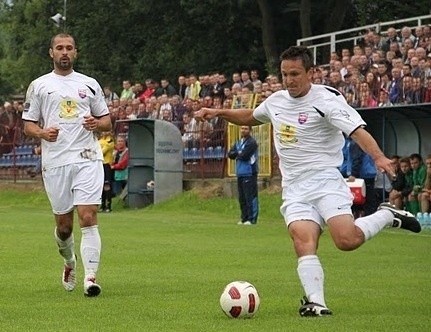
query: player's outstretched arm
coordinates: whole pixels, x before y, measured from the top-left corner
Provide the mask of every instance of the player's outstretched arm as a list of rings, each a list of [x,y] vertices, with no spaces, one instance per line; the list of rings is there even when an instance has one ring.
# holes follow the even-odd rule
[[[253,109],[213,109],[204,107],[202,108],[194,114],[194,118],[199,121],[204,121],[209,120],[216,117],[220,117],[232,123],[239,125],[248,125],[252,126],[262,124],[253,117]]]
[[[364,151],[372,157],[375,163],[377,168],[384,173],[387,173],[393,179],[396,175],[395,168],[391,160],[386,157],[382,151],[373,137],[363,128],[359,128],[352,133],[351,138],[356,141],[363,151]]]

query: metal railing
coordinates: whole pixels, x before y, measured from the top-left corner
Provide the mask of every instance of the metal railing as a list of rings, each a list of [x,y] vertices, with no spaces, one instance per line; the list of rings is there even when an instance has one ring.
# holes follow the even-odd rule
[[[387,28],[394,27],[398,32],[403,26],[407,26],[413,29],[422,25],[431,23],[431,13],[430,15],[426,15],[391,21],[372,24],[355,28],[348,29],[299,39],[297,41],[298,46],[303,45],[308,47],[312,50],[314,57],[314,62],[320,64],[325,64],[329,63],[330,53],[338,51],[342,48],[351,48],[359,42],[363,37],[362,33],[367,30],[373,29],[385,36]]]

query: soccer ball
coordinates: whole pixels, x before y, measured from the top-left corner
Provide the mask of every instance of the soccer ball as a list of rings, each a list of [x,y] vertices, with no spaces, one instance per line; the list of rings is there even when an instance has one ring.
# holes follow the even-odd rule
[[[251,283],[244,281],[235,281],[228,284],[225,288],[221,295],[220,300],[220,304],[223,311],[228,317],[233,318],[249,318],[253,316],[257,311],[259,307],[260,303],[260,298],[256,289]]]

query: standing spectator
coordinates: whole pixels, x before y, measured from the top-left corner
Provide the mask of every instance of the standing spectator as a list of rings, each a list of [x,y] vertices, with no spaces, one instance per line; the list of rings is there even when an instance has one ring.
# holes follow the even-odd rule
[[[254,87],[254,86],[251,80],[250,81],[250,76],[247,70],[243,70],[241,73],[241,87],[246,87],[251,91],[253,91]]]
[[[123,87],[123,89],[120,96],[120,100],[129,100],[133,99],[134,94],[130,80],[124,80],[122,85]]]
[[[172,84],[170,83],[168,79],[164,78],[160,80],[160,86],[156,93],[154,94],[158,97],[164,94],[170,97],[174,96],[176,94],[176,90]]]
[[[400,43],[400,39],[398,36],[396,29],[393,27],[389,27],[387,30],[387,37],[383,45],[383,49],[386,53],[390,48],[390,46],[392,43],[396,43],[398,44]]]
[[[12,106],[11,102],[4,102],[4,109],[3,113],[0,113],[0,137],[3,144],[1,151],[2,153],[6,153],[10,152],[13,148],[13,144],[17,121],[18,121],[18,117],[16,112]]]
[[[145,85],[146,87],[143,93],[140,95],[139,100],[144,103],[148,103],[147,102],[155,93],[155,84],[154,80],[150,78],[145,80]]]
[[[190,77],[190,88],[188,98],[189,98],[194,101],[199,99],[199,97],[201,89],[201,85],[197,78],[195,74],[191,74]]]
[[[129,151],[128,151],[126,138],[122,136],[117,136],[116,141],[115,148],[113,156],[113,162],[111,165],[111,170],[113,170],[114,174],[113,190],[113,194],[116,196],[120,195],[122,191],[126,186],[128,178]]]
[[[228,153],[228,158],[236,160],[236,172],[238,188],[239,201],[241,212],[241,219],[237,224],[248,225],[256,224],[258,216],[258,189],[257,185],[258,165],[258,154],[257,156],[258,146],[256,140],[251,135],[252,126],[240,126],[241,139],[232,146]]]
[[[114,151],[114,139],[112,135],[111,131],[103,131],[99,139],[99,143],[101,147],[103,155],[104,182],[102,194],[102,198],[100,207],[99,212],[105,212],[110,213],[112,210],[112,188],[113,176],[111,168],[111,164],[113,163]]]
[[[107,104],[108,105],[112,105],[114,100],[119,100],[119,99],[118,95],[114,92],[113,92],[111,87],[110,86],[106,86],[103,88],[105,97],[105,101]]]
[[[184,75],[180,75],[177,80],[178,82],[177,93],[181,98],[181,100],[185,100],[184,99],[186,95],[186,79]]]
[[[199,120],[206,121],[218,116],[237,125],[259,125],[263,123],[273,123],[273,140],[279,156],[283,188],[281,212],[285,220],[298,260],[297,272],[305,293],[299,312],[300,316],[330,316],[332,312],[326,305],[324,294],[324,272],[317,253],[319,240],[325,223],[336,246],[341,250],[350,251],[356,249],[381,231],[384,227],[395,227],[407,229],[414,232],[421,232],[420,223],[410,213],[396,209],[388,204],[380,204],[380,210],[369,216],[353,220],[351,208],[352,194],[337,168],[342,162],[343,132],[354,139],[366,153],[371,155],[377,167],[391,176],[395,175],[391,161],[385,156],[374,139],[363,127],[365,123],[357,112],[347,104],[341,93],[331,87],[311,84],[313,55],[310,49],[302,46],[293,46],[282,53],[280,69],[286,89],[274,93],[254,109],[211,109],[203,108],[195,115]]]
[[[224,93],[224,89],[229,87],[229,83],[227,82],[226,75],[223,73],[219,73],[217,82],[216,83],[214,86],[212,96],[221,98],[221,100],[224,100],[225,96]]]
[[[257,85],[261,85],[262,83],[262,82],[259,78],[259,73],[257,69],[252,69],[250,72],[251,83],[252,81],[254,88],[252,91],[254,91]]]
[[[350,182],[354,182],[356,178],[360,178],[364,180],[366,187],[366,199],[364,205],[361,207],[357,207],[353,206],[353,210],[355,215],[367,216],[375,212],[377,208],[376,203],[376,199],[374,191],[375,179],[377,172],[376,167],[370,155],[364,152],[356,142],[349,137],[346,137],[345,146],[343,149],[343,154],[345,154],[343,165],[345,164],[345,173],[342,175]],[[359,211],[363,209],[363,212]]]
[[[54,36],[51,40],[49,53],[53,61],[54,71],[42,76],[33,81],[28,88],[23,116],[25,135],[41,138],[43,177],[45,188],[55,216],[56,226],[54,234],[59,251],[64,260],[62,283],[66,291],[72,291],[76,285],[76,259],[74,246],[73,227],[74,211],[76,207],[82,234],[81,241],[81,256],[84,267],[84,294],[91,297],[99,295],[101,288],[96,282],[96,275],[99,265],[101,249],[101,243],[97,220],[97,211],[103,187],[103,177],[102,152],[95,135],[95,131],[111,131],[111,122],[102,89],[95,79],[74,71],[73,64],[77,56],[77,50],[74,37],[63,33]],[[43,123],[42,129],[38,123]]]
[[[237,83],[238,84],[242,86],[241,76],[239,72],[234,72],[232,75],[232,80],[231,85],[233,85]]]

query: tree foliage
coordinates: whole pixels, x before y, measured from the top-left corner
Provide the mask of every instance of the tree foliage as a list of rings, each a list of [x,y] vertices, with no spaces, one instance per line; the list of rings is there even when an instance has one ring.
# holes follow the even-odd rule
[[[256,68],[264,73],[277,71],[278,54],[302,36],[315,35],[352,27],[357,19],[362,25],[377,17],[382,20],[395,17],[393,9],[402,11],[403,17],[416,16],[418,12],[423,12],[424,0],[419,0],[407,8],[406,4],[387,0],[383,0],[371,11],[372,4],[363,0],[330,0],[326,1],[302,0],[273,1],[267,0],[172,0],[168,1],[142,0],[75,0],[67,2],[67,13],[66,30],[76,38],[79,54],[75,68],[98,79],[101,84],[108,84],[118,88],[122,80],[142,81],[147,78],[159,79],[166,78],[173,80],[180,74],[224,71],[229,74],[236,70]],[[50,37],[64,30],[55,26],[49,18],[58,12],[63,14],[63,0],[0,0],[0,96],[16,92],[23,92],[34,78],[51,70],[51,62],[48,53]]]

